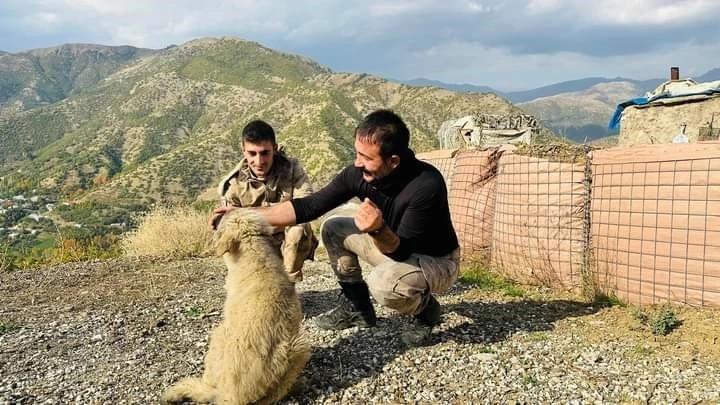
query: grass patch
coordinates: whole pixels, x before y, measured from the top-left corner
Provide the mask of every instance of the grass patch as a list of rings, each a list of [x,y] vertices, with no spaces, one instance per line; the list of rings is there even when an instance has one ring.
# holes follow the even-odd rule
[[[15,264],[11,257],[9,253],[9,247],[4,246],[0,246],[0,272],[11,271],[16,268]]]
[[[523,384],[527,385],[528,386],[537,386],[541,383],[540,382],[536,377],[530,374],[527,374],[523,375],[522,380]]]
[[[19,328],[15,325],[11,323],[1,320],[0,321],[0,335],[10,332],[17,329]]]
[[[474,265],[462,270],[458,280],[463,283],[471,285],[484,290],[495,291],[501,292],[506,295],[514,297],[521,297],[525,296],[525,292],[522,287],[512,281],[482,265]]]
[[[534,332],[527,335],[526,340],[532,342],[543,342],[549,340],[549,336],[545,333],[541,332]]]
[[[627,304],[619,298],[613,294],[607,295],[601,295],[596,298],[594,303],[602,307],[612,307],[617,306],[623,308],[627,307]]]
[[[194,318],[198,318],[203,316],[205,312],[203,308],[199,306],[191,306],[186,308],[185,313],[189,316]]]
[[[198,211],[188,206],[178,206],[176,207],[157,207],[145,215],[139,218],[137,229],[124,235],[121,243],[124,254],[129,257],[153,256],[157,257],[161,256],[175,258],[198,257],[203,256],[213,233],[208,226],[209,212]]]
[[[634,348],[633,350],[636,355],[644,357],[647,356],[651,355],[653,353],[653,349],[648,346],[644,344],[637,344]]]

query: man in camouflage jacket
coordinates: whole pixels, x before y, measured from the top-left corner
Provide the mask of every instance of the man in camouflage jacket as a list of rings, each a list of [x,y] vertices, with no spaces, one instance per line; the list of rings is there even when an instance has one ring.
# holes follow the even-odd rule
[[[303,197],[312,193],[312,189],[302,165],[295,159],[286,155],[283,151],[278,149],[273,128],[264,121],[256,120],[247,124],[242,131],[243,160],[219,183],[218,191],[223,206],[229,205],[237,207],[252,207],[269,206],[295,198]],[[274,235],[275,246],[283,258],[285,268],[291,281],[296,282],[303,280],[302,269],[305,259],[312,259],[318,242],[309,223],[305,223],[287,227]]]

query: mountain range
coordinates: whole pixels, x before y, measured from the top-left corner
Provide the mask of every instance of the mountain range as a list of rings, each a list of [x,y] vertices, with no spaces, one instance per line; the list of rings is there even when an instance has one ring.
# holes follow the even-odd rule
[[[619,77],[613,78],[589,77],[576,80],[565,81],[529,90],[504,92],[488,86],[465,84],[456,84],[420,78],[402,82],[415,86],[432,86],[460,92],[492,92],[508,100],[529,113],[534,115],[545,125],[557,133],[575,142],[581,142],[598,139],[612,134],[607,128],[608,122],[618,103],[637,97],[642,96],[667,80],[659,78],[640,80]],[[706,82],[720,80],[720,67],[692,79],[698,82]]]
[[[139,204],[191,201],[214,186],[220,177],[240,160],[238,130],[252,118],[263,118],[273,125],[285,150],[301,159],[312,178],[320,184],[353,159],[353,128],[364,115],[376,108],[392,108],[404,117],[413,134],[412,147],[419,152],[438,147],[436,132],[443,121],[476,112],[499,114],[524,112],[493,93],[460,93],[434,87],[415,87],[364,74],[336,73],[302,56],[280,53],[253,42],[232,38],[205,38],[160,50],[75,44],[0,56],[0,196],[37,190],[80,201],[134,202]]]
[[[214,182],[240,158],[236,133],[249,119],[261,117],[274,125],[285,150],[303,160],[311,176],[320,183],[353,159],[352,130],[362,116],[373,109],[383,107],[395,109],[405,117],[413,133],[413,147],[420,152],[437,147],[436,131],[443,121],[472,113],[532,113],[557,133],[577,142],[607,136],[606,123],[617,103],[642,94],[660,84],[664,79],[638,80],[596,77],[569,81],[520,92],[501,92],[488,87],[416,79],[403,84],[367,74],[337,73],[305,57],[277,52],[257,43],[234,38],[205,38],[159,50],[89,44],[70,44],[18,53],[0,52],[0,195],[38,189],[78,199],[126,199],[143,202],[192,200],[213,186]],[[696,78],[700,82],[720,79],[720,68]]]
[[[655,89],[660,84],[667,80],[662,78],[639,80],[620,77],[613,78],[597,77],[589,77],[580,79],[565,81],[527,90],[517,91],[503,91],[495,89],[489,86],[468,84],[457,84],[422,78],[408,80],[400,82],[415,86],[434,86],[460,92],[492,92],[516,104],[565,93],[572,93],[581,92],[599,84],[621,82],[631,83],[637,88],[645,92]],[[720,68],[716,68],[692,79],[698,82],[703,82],[720,80]]]

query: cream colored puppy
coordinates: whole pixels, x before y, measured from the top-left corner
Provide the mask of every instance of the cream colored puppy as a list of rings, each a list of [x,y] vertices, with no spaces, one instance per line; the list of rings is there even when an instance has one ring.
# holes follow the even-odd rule
[[[225,283],[227,295],[220,324],[212,332],[202,378],[186,378],[166,391],[162,398],[164,403],[174,403],[189,400],[222,404],[273,403],[283,398],[290,390],[310,357],[309,345],[301,333],[302,312],[298,296],[284,269],[282,260],[270,243],[272,229],[263,218],[250,210],[236,209],[224,215],[214,236],[215,254],[222,255],[228,270]]]

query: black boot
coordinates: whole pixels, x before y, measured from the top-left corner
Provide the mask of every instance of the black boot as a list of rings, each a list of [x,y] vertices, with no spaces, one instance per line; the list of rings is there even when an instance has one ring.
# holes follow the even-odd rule
[[[367,285],[364,281],[352,283],[340,282],[341,292],[338,297],[339,305],[330,311],[316,317],[315,322],[319,328],[327,330],[340,330],[356,326],[364,328],[375,326],[376,322],[376,316]]]
[[[433,327],[437,325],[441,322],[441,308],[439,302],[431,294],[424,309],[414,316],[414,323],[406,330],[402,332],[401,339],[404,343],[410,346],[419,346],[426,345],[430,340]]]
[[[419,313],[415,315],[416,321],[421,324],[432,327],[440,323],[441,321],[441,307],[439,303],[434,296],[430,295],[428,302],[423,310]]]

